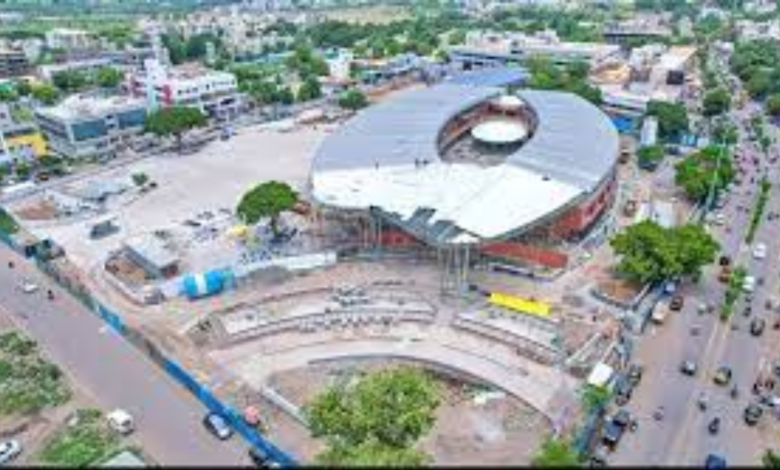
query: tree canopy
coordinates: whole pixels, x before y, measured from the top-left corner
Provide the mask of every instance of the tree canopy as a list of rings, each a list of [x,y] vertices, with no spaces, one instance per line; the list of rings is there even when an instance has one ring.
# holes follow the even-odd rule
[[[770,115],[776,118],[780,117],[780,93],[775,93],[769,97],[766,101],[765,108],[766,106],[766,112]]]
[[[656,169],[664,157],[664,148],[660,145],[653,145],[651,146],[646,146],[639,149],[637,153],[638,165],[640,168],[652,171]]]
[[[534,456],[531,463],[532,467],[569,468],[579,466],[579,460],[576,452],[571,443],[566,440],[547,437],[542,444],[540,448]]]
[[[682,104],[676,103],[669,103],[657,101],[649,101],[647,108],[647,114],[651,116],[655,116],[658,120],[659,135],[664,139],[672,139],[678,137],[689,130],[689,121],[686,109]]]
[[[182,106],[171,106],[173,107],[162,108],[150,114],[147,118],[145,124],[145,130],[161,137],[175,136],[177,140],[177,144],[181,149],[183,134],[195,128],[204,126],[206,123],[206,117],[198,108]]]
[[[350,89],[340,96],[338,102],[339,106],[345,109],[352,110],[357,110],[365,107],[368,103],[367,99],[364,93],[357,89]]]
[[[269,181],[256,186],[243,195],[237,207],[236,211],[244,220],[247,224],[255,224],[265,217],[270,218],[272,231],[277,234],[278,226],[278,218],[283,212],[291,210],[298,200],[298,195],[290,186],[285,183],[276,181]]]
[[[435,421],[435,411],[440,402],[440,390],[430,376],[416,368],[405,366],[372,373],[353,383],[339,384],[325,391],[304,408],[314,437],[325,437],[328,448],[317,460],[337,466],[355,463],[378,465],[389,463],[396,465],[406,464],[418,466],[428,461],[427,456],[412,446],[431,429]]]
[[[780,469],[780,453],[774,451],[769,449],[767,449],[762,456],[762,463],[763,467],[768,468]]]
[[[724,88],[718,88],[705,94],[703,102],[703,109],[702,111],[705,116],[713,116],[722,114],[730,109],[731,101],[731,94]]]
[[[709,193],[712,187],[716,190],[726,187],[733,179],[735,175],[731,156],[726,150],[718,147],[711,146],[689,155],[675,165],[675,183],[684,189],[690,199],[697,202],[703,200]],[[717,163],[720,156],[720,164]]]
[[[562,90],[574,93],[596,104],[600,104],[602,97],[599,89],[588,84],[586,80],[589,69],[588,63],[576,62],[564,66],[553,64],[547,56],[537,55],[529,58],[526,63],[531,76],[528,82],[528,88],[551,90]]]
[[[97,71],[96,81],[98,85],[104,88],[114,88],[118,86],[121,82],[123,78],[123,74],[115,68],[111,67],[102,67]]]
[[[318,80],[315,76],[308,76],[297,90],[296,101],[303,102],[314,100],[319,98],[322,96],[322,92],[320,84]]]
[[[685,276],[698,277],[702,267],[713,262],[720,248],[717,242],[700,225],[690,224],[667,229],[649,220],[628,227],[611,240],[611,246],[620,259],[616,270],[635,282],[643,283],[656,282],[676,277]]]

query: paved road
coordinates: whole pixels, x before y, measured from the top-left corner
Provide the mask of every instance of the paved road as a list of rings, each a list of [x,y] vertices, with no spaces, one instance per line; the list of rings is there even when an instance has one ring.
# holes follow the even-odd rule
[[[640,347],[638,355],[647,367],[647,373],[628,408],[635,412],[640,421],[638,434],[629,434],[611,459],[613,464],[678,465],[702,465],[707,454],[719,452],[733,465],[756,465],[764,448],[771,447],[767,441],[770,436],[763,429],[773,417],[765,416],[764,422],[755,428],[746,427],[741,414],[751,398],[749,391],[761,367],[774,361],[772,345],[777,344],[780,334],[769,327],[761,339],[748,334],[749,322],[754,317],[762,315],[770,326],[776,315],[764,309],[765,300],[776,292],[778,270],[780,266],[780,228],[777,221],[767,221],[766,214],[773,211],[780,212],[780,190],[774,188],[755,240],[768,244],[768,257],[764,260],[754,260],[744,241],[763,163],[757,168],[751,168],[743,184],[731,197],[728,205],[722,212],[726,215],[727,225],[712,231],[722,244],[723,251],[748,270],[751,275],[765,279],[765,286],[758,288],[752,302],[752,317],[743,316],[746,300],[739,300],[730,323],[723,323],[714,315],[699,316],[695,306],[702,300],[719,304],[723,295],[723,288],[716,280],[716,269],[709,269],[699,285],[686,287],[683,292],[688,300],[686,308],[660,329],[652,328]],[[731,366],[740,395],[736,400],[728,396],[728,390],[712,385],[712,374],[721,365]],[[696,378],[684,377],[678,370],[680,362],[691,358],[699,363],[700,371]],[[744,110],[735,112],[734,118],[741,123],[747,122],[750,114],[760,111],[760,105],[748,104]],[[739,146],[741,153],[764,160],[762,153],[743,139]],[[713,436],[707,432],[707,423],[715,416],[721,417],[723,424],[720,434]],[[696,402],[703,391],[710,397],[708,412],[700,412]],[[651,418],[652,412],[663,405],[667,413],[664,421],[656,422]],[[778,181],[777,165],[767,165],[771,181]],[[695,325],[701,328],[699,336],[691,336],[690,329]],[[750,176],[756,176],[756,183],[750,183]],[[743,127],[741,134],[746,138],[747,132]]]
[[[45,293],[23,294],[15,288],[23,277],[33,280],[45,290],[51,283],[32,265],[1,245],[0,250],[0,314],[11,316],[15,322],[35,338],[50,357],[59,365],[107,411],[117,406],[128,410],[136,419],[138,428],[137,435],[146,451],[162,465],[245,465],[249,463],[246,454],[247,445],[237,435],[227,442],[221,442],[210,436],[199,422],[206,410],[182,388],[171,380],[155,365],[107,328],[104,323],[64,292],[52,287],[56,294],[55,301],[47,301]],[[9,270],[8,262],[12,258],[17,266]]]

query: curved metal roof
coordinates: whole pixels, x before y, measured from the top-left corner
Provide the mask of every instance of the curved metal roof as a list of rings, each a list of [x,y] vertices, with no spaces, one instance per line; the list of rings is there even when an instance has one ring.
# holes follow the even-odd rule
[[[524,90],[517,94],[536,113],[538,124],[531,138],[500,165],[486,168],[466,163],[445,163],[439,156],[437,144],[440,131],[449,120],[460,113],[502,93],[498,88],[444,84],[429,88],[404,92],[394,99],[363,110],[325,140],[315,155],[311,174],[313,196],[322,204],[349,209],[379,209],[401,223],[425,212],[424,222],[416,222],[420,233],[425,233],[427,227],[443,227],[443,223],[455,230],[436,230],[449,236],[438,242],[469,243],[505,236],[563,209],[595,189],[612,171],[617,161],[619,145],[617,132],[608,117],[596,107],[578,96],[564,92]],[[415,164],[427,160],[427,165]]]

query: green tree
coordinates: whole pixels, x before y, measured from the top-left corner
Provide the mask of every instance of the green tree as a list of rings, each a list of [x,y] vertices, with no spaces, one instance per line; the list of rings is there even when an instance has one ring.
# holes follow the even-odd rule
[[[425,453],[415,449],[391,447],[374,442],[365,442],[352,447],[340,446],[330,447],[316,456],[316,463],[322,465],[333,468],[346,467],[422,467],[430,462],[430,458]]]
[[[346,109],[351,110],[357,110],[365,107],[368,103],[367,99],[364,93],[357,89],[350,89],[340,96],[338,102],[339,106]]]
[[[291,210],[295,205],[298,199],[298,195],[290,186],[285,183],[276,181],[269,181],[256,186],[243,195],[237,207],[236,211],[244,220],[248,224],[255,224],[261,219],[265,217],[269,217],[272,230],[274,234],[278,234],[278,218],[283,212]]]
[[[98,70],[97,75],[97,81],[98,85],[104,88],[116,88],[121,82],[123,78],[123,74],[118,70],[112,67],[103,67]]]
[[[89,79],[86,74],[79,71],[64,71],[53,74],[52,79],[53,84],[59,89],[66,92],[70,92],[77,91],[85,87],[89,84]]]
[[[770,449],[767,449],[762,456],[762,465],[766,468],[771,468],[780,469],[780,454]]]
[[[435,421],[435,411],[440,402],[440,391],[436,383],[425,373],[412,367],[399,367],[369,374],[356,383],[339,384],[325,391],[305,407],[312,435],[326,438],[328,450],[318,459],[337,466],[355,462],[377,465],[393,461],[395,465],[408,464],[418,466],[428,460],[422,453],[413,450],[413,445],[432,428]]]
[[[556,468],[579,467],[579,462],[578,455],[570,442],[566,440],[547,437],[542,444],[540,448],[534,456],[531,462],[531,467],[545,467]]]
[[[646,146],[639,149],[637,153],[639,167],[647,170],[654,171],[658,166],[664,157],[664,148],[660,145],[654,145],[652,146]]]
[[[148,182],[149,178],[147,174],[142,172],[137,172],[139,173],[134,173],[130,176],[134,184],[139,187],[142,187]]]
[[[163,108],[149,115],[146,120],[145,125],[145,131],[150,132],[158,136],[166,137],[173,135],[177,141],[177,147],[181,150],[183,141],[183,135],[187,132],[195,128],[204,126],[206,123],[206,116],[198,109],[193,107],[173,106],[174,107]]]
[[[703,114],[706,116],[713,116],[722,114],[730,109],[731,99],[730,93],[725,88],[718,88],[711,91],[706,94],[703,101]]]
[[[647,114],[658,118],[659,134],[662,138],[667,139],[678,137],[682,133],[688,132],[689,128],[689,121],[686,109],[682,104],[661,102],[657,101],[649,101],[647,108]]]
[[[776,118],[780,117],[780,93],[776,93],[770,96],[769,96],[767,100],[765,105],[767,113],[772,116]]]
[[[466,41],[466,31],[461,29],[452,32],[448,35],[447,40],[448,45],[463,45]]]
[[[16,91],[19,96],[27,96],[31,95],[32,91],[32,86],[28,81],[24,80],[17,80],[14,85]]]
[[[616,270],[632,280],[641,283],[655,282],[679,276],[699,276],[701,267],[713,262],[719,249],[717,242],[699,225],[687,225],[667,229],[652,221],[647,220],[630,226],[613,238],[610,243],[615,252],[620,258]]]
[[[297,92],[296,101],[301,102],[310,101],[322,97],[322,92],[320,84],[316,77],[312,76],[308,76],[304,81],[299,88]]]
[[[56,103],[59,97],[59,94],[56,88],[50,85],[44,84],[33,85],[31,93],[34,98],[42,103],[46,105],[52,105]]]
[[[731,156],[722,148],[711,146],[686,157],[675,165],[675,183],[684,189],[687,195],[692,201],[699,202],[707,196],[714,185],[715,190],[721,189],[728,185],[734,178],[734,170]]]
[[[18,94],[13,88],[5,86],[0,86],[0,102],[15,102],[18,98]]]
[[[610,391],[605,387],[603,387],[586,384],[581,390],[581,400],[584,408],[589,412],[606,405],[611,395]]]

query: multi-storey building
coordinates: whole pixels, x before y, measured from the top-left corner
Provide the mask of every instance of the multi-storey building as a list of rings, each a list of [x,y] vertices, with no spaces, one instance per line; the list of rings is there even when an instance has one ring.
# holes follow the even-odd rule
[[[244,101],[239,93],[235,76],[230,73],[208,69],[198,64],[190,64],[169,68],[163,66],[156,60],[146,61],[145,73],[134,76],[131,82],[132,91],[136,97],[144,97],[151,108],[174,106],[190,106],[199,108],[202,112],[211,118],[219,120],[230,120],[238,114]]]
[[[30,64],[26,56],[22,50],[13,49],[0,47],[0,78],[5,78],[16,77],[28,74],[31,70]]]
[[[142,133],[147,114],[147,103],[141,99],[123,96],[105,97],[94,97],[82,95],[74,95],[55,107],[43,108],[36,111],[36,118],[40,127],[47,137],[52,150],[68,158],[101,157],[110,157],[123,147],[130,144]]]

